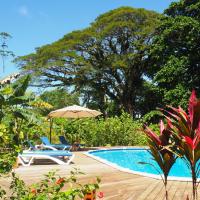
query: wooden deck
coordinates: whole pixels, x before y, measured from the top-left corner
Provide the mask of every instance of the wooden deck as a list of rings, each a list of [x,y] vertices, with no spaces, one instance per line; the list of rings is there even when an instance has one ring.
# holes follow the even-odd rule
[[[92,182],[96,176],[101,177],[100,191],[103,191],[105,195],[104,200],[164,200],[164,189],[162,181],[150,178],[123,172],[106,165],[89,157],[88,157],[81,152],[77,152],[73,163],[68,166],[50,165],[33,165],[29,167],[23,167],[21,166],[14,171],[27,183],[30,184],[35,182],[41,179],[42,175],[53,169],[59,169],[58,174],[62,176],[68,175],[70,171],[74,168],[78,168],[86,174],[80,176],[80,182]],[[191,182],[168,181],[169,193],[169,200],[186,200],[188,194],[191,200]],[[0,185],[4,186],[8,186],[9,179],[0,179]]]

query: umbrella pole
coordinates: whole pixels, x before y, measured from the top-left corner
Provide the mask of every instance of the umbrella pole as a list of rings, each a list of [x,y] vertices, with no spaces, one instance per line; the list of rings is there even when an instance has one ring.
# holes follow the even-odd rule
[[[50,138],[50,144],[52,140],[52,130],[53,122],[53,118],[50,118],[50,130],[49,134]]]

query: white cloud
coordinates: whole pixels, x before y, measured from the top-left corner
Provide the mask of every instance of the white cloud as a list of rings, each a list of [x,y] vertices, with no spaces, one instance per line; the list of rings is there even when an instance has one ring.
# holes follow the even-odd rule
[[[21,6],[18,10],[19,14],[23,16],[28,16],[29,14],[28,8],[25,6]]]

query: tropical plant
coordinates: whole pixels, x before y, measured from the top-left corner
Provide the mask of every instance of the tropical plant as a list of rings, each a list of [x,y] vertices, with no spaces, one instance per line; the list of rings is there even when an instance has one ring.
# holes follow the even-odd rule
[[[21,144],[22,135],[21,128],[23,124],[23,122],[27,120],[26,119],[23,108],[28,105],[29,100],[30,101],[29,97],[25,96],[25,92],[28,86],[28,84],[30,80],[30,76],[27,76],[22,80],[12,85],[4,86],[6,87],[1,88],[0,93],[0,99],[1,97],[0,106],[0,122],[2,122],[7,126],[9,133],[13,133],[13,146],[14,144],[18,145]]]
[[[169,129],[169,125],[165,126],[162,120],[160,122],[160,134],[159,136],[149,128],[147,127],[146,126],[145,132],[147,136],[148,140],[148,145],[150,149],[149,153],[150,152],[154,160],[156,161],[160,168],[164,176],[164,178],[161,176],[162,179],[165,187],[166,200],[168,199],[167,183],[167,179],[170,171],[172,167],[176,160],[177,156],[170,150],[167,149],[172,145],[170,139],[171,133]],[[153,164],[142,162],[139,163],[144,164],[148,164],[153,166],[161,175],[160,171],[160,170],[156,168]]]
[[[92,183],[84,184],[80,184],[77,180],[77,175],[80,174],[84,174],[75,169],[75,171],[71,171],[70,176],[66,178],[57,176],[55,171],[50,172],[38,183],[34,184],[30,186],[27,186],[23,180],[20,180],[18,176],[17,177],[15,173],[12,173],[12,181],[10,187],[10,191],[8,196],[6,195],[6,191],[2,189],[0,189],[0,198],[6,200],[47,200],[45,199],[52,200],[58,200],[63,199],[70,200],[74,200],[78,198],[83,199],[86,194],[90,192],[98,190],[99,188],[100,179],[98,178]]]
[[[45,119],[40,114],[47,110],[52,108],[52,105],[51,105],[37,97],[31,92],[26,92],[30,79],[30,77],[28,76],[12,84],[3,86],[0,90],[0,96],[1,100],[0,105],[0,115],[1,125],[5,127],[0,135],[1,140],[1,134],[4,139],[10,135],[10,139],[14,138],[13,139],[13,145],[20,145],[24,142],[24,138],[29,139],[27,138],[36,132],[41,132],[43,133],[42,129],[45,127],[40,125],[44,123]]]
[[[169,128],[171,133],[172,139],[174,143],[173,148],[173,152],[174,152],[178,155],[185,161],[191,172],[192,177],[193,191],[193,199],[196,200],[197,198],[197,188],[198,184],[197,179],[199,177],[200,173],[200,162],[199,164],[200,158],[200,101],[196,97],[195,91],[193,91],[191,95],[189,100],[189,104],[188,108],[189,114],[188,114],[180,107],[177,109],[173,107],[168,106],[168,109],[163,111],[168,121]]]
[[[28,84],[30,77],[26,77],[26,78],[17,84],[12,85],[2,86],[0,90],[0,156],[1,154],[0,161],[0,174],[3,173],[9,172],[12,168],[13,164],[15,163],[17,154],[20,150],[20,146],[21,142],[20,142],[23,136],[23,133],[21,129],[22,126],[24,121],[26,120],[24,115],[22,112],[22,107],[30,100],[24,96],[26,90],[28,86]]]
[[[182,158],[185,162],[191,172],[192,179],[193,193],[193,200],[197,200],[197,191],[198,183],[197,179],[200,174],[200,112],[200,102],[197,98],[194,90],[193,90],[189,100],[188,110],[189,114],[186,113],[181,107],[175,108],[171,106],[167,106],[167,109],[161,109],[167,122],[167,126],[165,129],[162,120],[160,126],[160,130],[161,134],[159,137],[152,131],[147,127],[145,131],[148,137],[148,141],[151,153],[154,159],[158,164],[163,173],[165,178],[164,181],[166,187],[167,183],[167,177],[171,168],[175,161],[178,156]],[[167,189],[166,191],[166,199],[167,197]]]
[[[30,79],[29,75],[11,84],[1,86],[0,91],[0,156],[1,154],[0,161],[0,173],[4,173],[9,172],[12,168],[13,164],[16,160],[16,157],[22,146],[25,139],[34,127],[37,127],[39,124],[38,116],[33,109],[32,102],[36,103],[37,102],[32,100],[34,100],[34,95],[26,93],[26,92]]]

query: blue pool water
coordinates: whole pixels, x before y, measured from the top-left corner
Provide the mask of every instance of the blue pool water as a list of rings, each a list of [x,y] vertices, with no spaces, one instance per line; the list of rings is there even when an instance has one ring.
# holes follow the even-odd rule
[[[152,160],[152,157],[150,153],[145,149],[120,149],[116,150],[103,150],[90,152],[92,155],[110,162],[124,168],[138,172],[143,172],[151,174],[159,175],[159,173],[152,166],[148,165],[138,164],[138,162],[145,162],[153,164],[158,169],[160,169],[156,162]],[[170,172],[169,176],[176,177],[182,177],[189,178],[191,177],[190,172],[188,168],[182,159],[179,158],[173,166]]]

